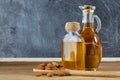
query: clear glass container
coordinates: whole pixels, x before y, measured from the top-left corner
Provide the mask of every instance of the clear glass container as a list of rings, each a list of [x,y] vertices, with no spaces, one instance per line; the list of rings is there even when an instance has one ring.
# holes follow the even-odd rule
[[[99,35],[98,37],[98,32],[100,31],[101,27],[101,22],[98,16],[96,15],[94,15],[95,6],[87,5],[83,6],[80,6],[80,10],[81,9],[83,13],[82,24],[82,28],[80,32],[81,36],[84,38],[85,42],[86,49],[85,64],[85,69],[88,70],[92,70],[96,71],[101,61],[102,55],[102,45],[100,39]],[[98,27],[97,25],[96,29],[94,26],[94,19],[96,19]]]
[[[85,70],[85,47],[84,40],[80,35],[78,32],[78,31],[80,28],[80,24],[77,22],[67,22],[65,27],[67,32],[68,32],[65,36],[62,42],[62,63],[64,67],[68,69]]]

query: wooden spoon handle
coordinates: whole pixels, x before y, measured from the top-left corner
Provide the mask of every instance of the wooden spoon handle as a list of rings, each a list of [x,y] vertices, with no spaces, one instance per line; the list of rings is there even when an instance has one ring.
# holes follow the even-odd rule
[[[69,70],[68,73],[75,76],[88,76],[101,77],[120,77],[120,71],[79,71],[73,70]]]
[[[120,77],[120,71],[85,71],[71,70],[43,70],[33,69],[33,72],[39,72],[43,74],[51,73],[55,74],[59,74],[64,73],[67,75],[76,76],[88,76],[101,77]]]

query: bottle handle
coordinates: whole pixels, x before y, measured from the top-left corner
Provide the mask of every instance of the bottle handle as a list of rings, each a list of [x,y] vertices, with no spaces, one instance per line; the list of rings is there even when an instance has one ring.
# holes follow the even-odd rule
[[[98,33],[100,31],[101,27],[101,22],[100,18],[96,15],[93,15],[94,19],[96,19],[97,23],[96,33],[97,32]]]

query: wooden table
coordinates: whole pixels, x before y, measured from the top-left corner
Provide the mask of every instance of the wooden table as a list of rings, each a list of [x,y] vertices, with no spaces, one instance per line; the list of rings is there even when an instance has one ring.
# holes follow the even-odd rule
[[[39,77],[34,76],[34,74],[32,70],[32,69],[36,67],[40,62],[0,62],[0,80],[120,80],[120,77],[115,78],[113,77],[94,77],[78,76],[68,76],[60,77],[56,76],[52,77],[43,76]],[[102,62],[99,67],[99,70],[102,71],[120,71],[120,62]]]

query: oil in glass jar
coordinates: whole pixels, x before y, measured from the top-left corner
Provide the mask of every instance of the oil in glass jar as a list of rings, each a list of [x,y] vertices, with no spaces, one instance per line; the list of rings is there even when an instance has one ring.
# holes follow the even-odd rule
[[[85,70],[85,47],[84,40],[78,32],[78,31],[80,28],[80,24],[77,22],[67,22],[65,26],[65,30],[68,32],[65,36],[62,42],[62,63],[65,68],[75,70]]]

